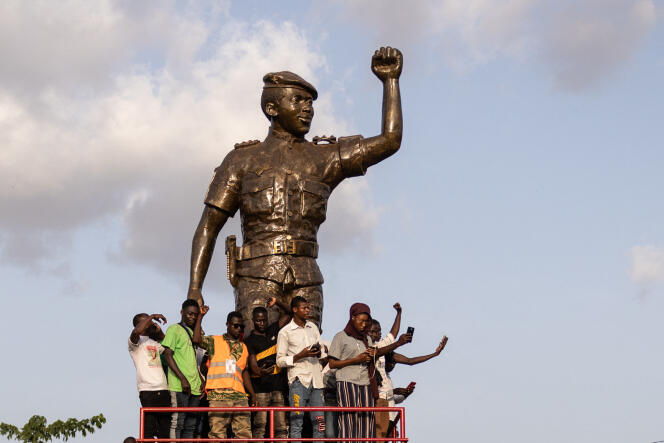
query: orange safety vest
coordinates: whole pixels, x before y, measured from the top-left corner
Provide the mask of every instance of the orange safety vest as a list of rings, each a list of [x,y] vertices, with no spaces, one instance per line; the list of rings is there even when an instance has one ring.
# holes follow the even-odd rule
[[[248,351],[246,345],[242,343],[243,350],[240,359],[236,361],[231,357],[230,347],[227,341],[221,336],[213,336],[214,342],[214,353],[208,361],[208,371],[205,388],[206,392],[215,389],[231,389],[235,391],[245,393],[242,374],[247,364],[248,356]],[[233,365],[234,361],[235,370],[231,372],[227,372],[227,368]]]

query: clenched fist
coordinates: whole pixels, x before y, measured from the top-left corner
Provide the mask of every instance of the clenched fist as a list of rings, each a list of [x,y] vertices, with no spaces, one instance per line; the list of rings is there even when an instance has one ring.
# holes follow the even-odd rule
[[[371,65],[372,71],[380,80],[384,82],[389,79],[398,79],[401,73],[403,62],[403,58],[402,54],[398,49],[389,47],[382,47],[376,51],[372,57]]]

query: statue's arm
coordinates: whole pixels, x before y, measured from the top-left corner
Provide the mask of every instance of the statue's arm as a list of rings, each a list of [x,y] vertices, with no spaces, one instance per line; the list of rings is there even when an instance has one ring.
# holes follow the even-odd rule
[[[403,123],[399,83],[403,62],[403,57],[400,51],[395,48],[385,47],[376,51],[372,58],[372,71],[383,82],[382,124],[381,135],[365,139],[365,149],[363,163],[365,169],[381,161],[395,153],[399,148],[401,143]]]
[[[188,298],[197,300],[203,306],[203,299],[201,291],[209,266],[214,250],[217,237],[228,218],[229,214],[222,210],[212,206],[206,205],[199,223],[196,229],[192,242],[192,246],[190,274],[190,280],[188,294]]]

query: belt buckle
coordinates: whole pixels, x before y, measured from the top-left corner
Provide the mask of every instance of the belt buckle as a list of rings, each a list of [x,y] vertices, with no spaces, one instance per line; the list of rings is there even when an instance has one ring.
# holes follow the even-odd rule
[[[273,243],[273,254],[277,255],[282,254],[290,254],[294,255],[296,251],[296,244],[294,240],[275,240]]]

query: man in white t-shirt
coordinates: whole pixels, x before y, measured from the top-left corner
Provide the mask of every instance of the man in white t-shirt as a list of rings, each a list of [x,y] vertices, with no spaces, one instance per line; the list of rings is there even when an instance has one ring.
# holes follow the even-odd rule
[[[164,339],[164,334],[159,325],[159,321],[166,324],[166,318],[161,314],[151,314],[141,313],[134,316],[133,321],[134,328],[131,333],[128,342],[128,349],[136,369],[136,379],[140,402],[143,407],[167,407],[171,406],[170,396],[166,376],[161,361],[160,355],[164,349],[159,342]],[[144,438],[168,438],[171,419],[171,414],[163,413],[146,413],[144,421]]]

